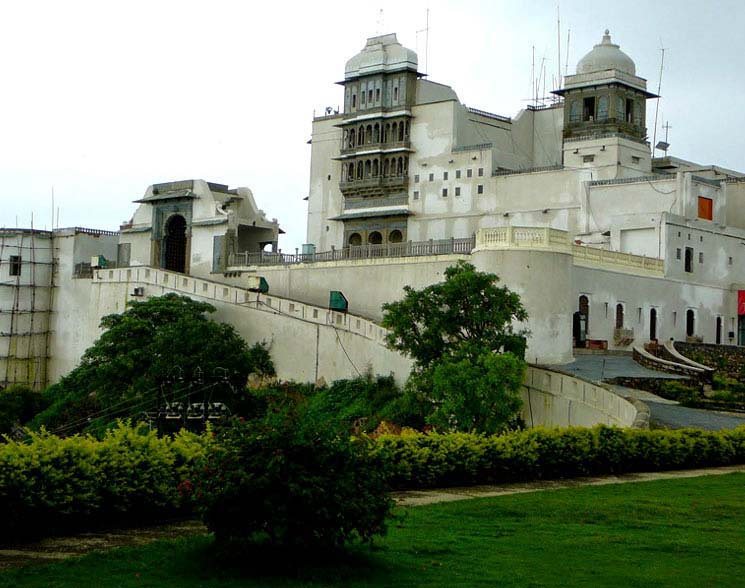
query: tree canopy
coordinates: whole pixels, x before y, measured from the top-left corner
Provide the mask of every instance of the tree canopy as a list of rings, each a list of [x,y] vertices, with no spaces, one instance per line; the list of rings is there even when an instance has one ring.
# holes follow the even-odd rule
[[[515,330],[513,324],[528,319],[518,295],[507,288],[497,286],[498,275],[476,271],[472,264],[461,261],[445,270],[445,281],[417,290],[406,286],[404,299],[383,305],[384,316],[382,324],[388,329],[387,346],[412,358],[415,365],[404,393],[410,404],[428,407],[427,422],[442,429],[494,433],[506,427],[519,411],[521,404],[519,393],[526,367],[524,360],[527,330]]]
[[[518,295],[507,288],[497,286],[498,276],[490,273],[478,272],[472,264],[460,260],[457,265],[445,269],[445,281],[416,290],[406,285],[404,299],[383,305],[384,316],[382,325],[389,330],[387,341],[389,347],[411,357],[419,368],[426,368],[445,355],[457,352],[475,355],[484,350],[497,352],[510,351],[520,358],[524,358],[526,330],[515,331],[512,322],[527,320],[527,314],[521,303]]]
[[[84,354],[78,367],[47,390],[46,395],[52,406],[36,421],[53,427],[87,415],[110,411],[113,416],[132,416],[144,410],[154,410],[163,384],[175,383],[169,390],[209,386],[210,400],[230,401],[236,390],[243,392],[248,374],[253,371],[274,373],[266,349],[260,354],[255,347],[250,349],[231,325],[210,320],[206,314],[216,311],[210,304],[174,294],[130,302],[124,313],[104,316],[100,324],[104,331],[100,337]],[[202,401],[201,396],[191,402]]]

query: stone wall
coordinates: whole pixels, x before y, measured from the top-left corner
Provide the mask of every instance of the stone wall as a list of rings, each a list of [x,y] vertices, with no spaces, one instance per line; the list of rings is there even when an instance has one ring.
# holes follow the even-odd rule
[[[745,347],[741,347],[737,346],[693,343],[686,343],[676,341],[674,345],[677,351],[687,357],[716,369],[719,374],[740,380],[745,379]]]

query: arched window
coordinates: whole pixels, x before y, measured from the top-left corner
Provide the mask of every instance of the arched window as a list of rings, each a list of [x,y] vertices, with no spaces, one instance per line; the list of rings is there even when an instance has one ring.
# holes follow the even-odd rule
[[[403,122],[399,124],[398,141],[403,141],[404,139],[404,126]]]
[[[383,167],[383,175],[384,177],[388,177],[390,172],[389,161],[388,157],[384,160]]]
[[[356,108],[356,94],[353,93],[352,96],[352,108]]]
[[[347,181],[353,181],[354,179],[354,163],[350,163],[349,165],[347,177]]]
[[[357,166],[357,179],[361,180],[363,177],[363,163],[361,162],[359,162]]]
[[[402,177],[403,173],[403,160],[400,156],[397,161],[397,175]]]
[[[389,122],[384,126],[383,141],[386,144],[389,140],[391,126]]]
[[[405,138],[408,139],[409,137],[409,123],[407,120],[405,123]]]
[[[408,171],[408,157],[404,158],[403,159],[403,171],[404,175],[407,175]]]
[[[396,85],[393,90],[393,99],[394,101],[398,101],[398,88]]]
[[[367,125],[366,132],[366,143],[371,143],[373,139],[373,132],[372,125]]]
[[[585,295],[580,295],[578,303],[578,309],[580,314],[584,316],[586,326],[589,322],[589,298]]]
[[[381,233],[377,231],[374,231],[369,234],[368,239],[368,243],[370,244],[377,245],[382,243],[382,237]]]
[[[624,306],[619,302],[616,306],[615,327],[619,329],[623,328],[624,324]]]
[[[360,246],[362,243],[362,238],[360,234],[355,232],[350,235],[348,240],[348,244],[351,246]]]
[[[625,121],[625,104],[623,96],[616,96],[616,115],[615,117],[617,121]]]
[[[690,337],[695,334],[695,315],[694,310],[688,309],[686,312],[686,335]]]
[[[354,129],[349,130],[349,142],[348,147],[352,149],[355,145],[356,141],[355,142],[356,133]]]
[[[364,126],[360,126],[358,130],[358,145],[363,145],[365,142],[365,131]]]
[[[365,164],[365,169],[364,174],[365,178],[367,178],[371,176],[371,161],[366,159]]]
[[[389,236],[388,241],[391,243],[399,243],[403,241],[403,236],[401,231],[397,229],[395,229],[389,233]]]
[[[649,336],[650,340],[657,340],[657,312],[655,308],[651,308],[650,311],[650,315]]]
[[[379,173],[379,163],[377,159],[373,160],[372,169],[372,176],[374,177],[378,177]]]
[[[380,128],[378,124],[376,123],[373,130],[373,134],[374,138],[373,142],[375,143],[379,143],[380,141]]]
[[[394,122],[391,127],[391,132],[392,132],[391,136],[391,140],[395,142],[397,134],[398,123]]]

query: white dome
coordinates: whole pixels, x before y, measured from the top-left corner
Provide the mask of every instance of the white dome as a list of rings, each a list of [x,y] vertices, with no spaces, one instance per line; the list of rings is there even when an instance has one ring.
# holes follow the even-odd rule
[[[405,69],[416,71],[418,63],[417,53],[404,47],[398,42],[395,33],[381,36],[369,38],[363,50],[348,61],[345,67],[345,79],[379,71],[393,71]]]
[[[635,76],[635,65],[633,61],[630,57],[620,50],[619,45],[613,44],[610,37],[609,31],[606,29],[601,43],[597,45],[578,62],[576,72],[578,74],[583,74],[613,69],[621,71]]]

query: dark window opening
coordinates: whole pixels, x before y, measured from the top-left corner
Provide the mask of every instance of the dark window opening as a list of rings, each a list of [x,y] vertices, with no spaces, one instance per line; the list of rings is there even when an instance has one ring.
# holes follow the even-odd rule
[[[717,316],[716,321],[716,344],[721,344],[722,340],[722,318]]]
[[[633,113],[634,103],[633,99],[626,99],[626,106],[625,115],[627,123],[633,123]]]
[[[583,121],[593,121],[595,118],[595,96],[584,98],[583,103]]]
[[[684,262],[685,266],[685,272],[692,273],[693,271],[692,267],[693,261],[693,249],[686,246],[685,251],[685,258]]]
[[[448,195],[448,190],[447,188],[443,188],[442,191],[442,195],[443,197],[447,197]]]
[[[382,244],[382,237],[381,233],[377,231],[374,231],[368,235],[368,243],[371,244],[375,245]]]
[[[694,335],[695,331],[695,312],[691,309],[686,310],[686,335],[690,337]]]
[[[483,185],[477,185],[477,194],[483,194]]]
[[[184,273],[186,268],[186,222],[183,216],[177,214],[170,217],[166,224],[165,231],[165,261],[164,268],[167,270]]]
[[[650,329],[649,336],[650,340],[657,340],[657,311],[653,307],[650,311]]]
[[[351,102],[352,108],[354,108],[356,107],[356,94],[352,94],[352,104]]]
[[[615,328],[619,329],[623,328],[624,324],[624,306],[620,303],[616,305]]]
[[[21,256],[17,255],[11,255],[9,259],[9,276],[21,276],[22,260]]]
[[[456,187],[455,190],[455,196],[459,196],[461,195],[461,191],[460,187]]]
[[[362,238],[360,234],[358,233],[352,233],[349,237],[349,238],[348,242],[350,246],[360,246],[362,243]]]
[[[394,230],[389,233],[389,239],[388,239],[390,243],[399,243],[403,241],[403,235],[401,231],[397,229]]]

